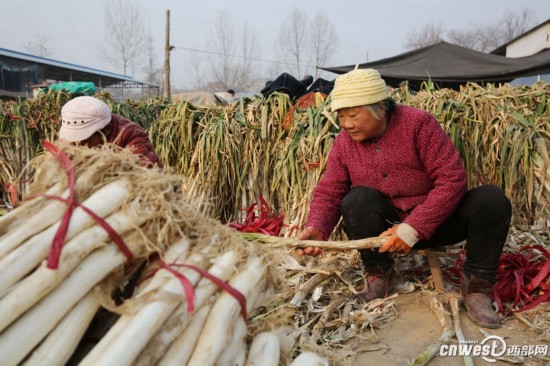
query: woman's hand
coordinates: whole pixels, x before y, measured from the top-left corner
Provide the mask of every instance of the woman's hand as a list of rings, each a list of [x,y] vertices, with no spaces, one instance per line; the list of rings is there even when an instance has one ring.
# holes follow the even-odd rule
[[[378,252],[382,253],[387,251],[392,252],[396,252],[407,253],[411,251],[412,247],[404,241],[398,236],[397,231],[398,225],[396,225],[391,228],[385,231],[378,236],[381,237],[389,237],[380,248]]]
[[[316,240],[321,241],[325,240],[324,235],[321,230],[315,227],[308,227],[301,232],[298,236],[298,240]],[[299,255],[306,255],[317,256],[323,253],[323,249],[316,247],[308,247],[304,248],[299,248],[295,249],[295,253]]]

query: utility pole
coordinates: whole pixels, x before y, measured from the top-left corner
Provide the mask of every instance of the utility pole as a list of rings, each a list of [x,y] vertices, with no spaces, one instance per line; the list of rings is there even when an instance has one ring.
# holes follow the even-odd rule
[[[163,97],[164,97],[171,101],[170,75],[170,52],[172,48],[170,45],[170,10],[167,10],[166,12],[165,49],[164,73],[164,80]]]

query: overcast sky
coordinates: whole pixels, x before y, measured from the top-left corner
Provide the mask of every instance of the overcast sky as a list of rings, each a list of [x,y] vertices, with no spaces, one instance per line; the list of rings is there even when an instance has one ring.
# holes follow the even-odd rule
[[[171,44],[179,48],[171,52],[172,83],[176,87],[187,87],[184,64],[189,56],[184,48],[205,49],[208,36],[214,26],[218,10],[226,10],[231,17],[232,23],[238,32],[246,24],[254,30],[260,45],[262,59],[275,59],[275,45],[281,25],[295,6],[312,16],[318,11],[324,13],[335,27],[339,41],[336,53],[330,66],[345,65],[364,62],[378,60],[404,52],[404,43],[409,32],[420,29],[424,24],[440,22],[446,29],[464,29],[473,24],[493,24],[508,11],[520,11],[525,7],[534,10],[537,24],[550,19],[550,0],[342,0],[336,1],[316,0],[133,0],[145,15],[153,37],[158,55],[158,67],[163,65],[166,9],[171,11]],[[36,41],[38,36],[45,37],[53,58],[58,60],[118,73],[123,71],[103,61],[98,54],[98,48],[105,38],[102,30],[103,18],[103,6],[110,0],[1,0],[2,18],[0,22],[0,47],[23,52],[28,42]],[[133,76],[140,78],[137,70]]]

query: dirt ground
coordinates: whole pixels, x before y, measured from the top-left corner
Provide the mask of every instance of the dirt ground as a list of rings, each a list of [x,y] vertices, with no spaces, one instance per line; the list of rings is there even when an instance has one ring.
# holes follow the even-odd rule
[[[411,293],[399,295],[394,299],[398,317],[382,329],[376,329],[375,332],[381,342],[377,345],[366,343],[359,348],[364,350],[356,359],[353,365],[362,366],[396,365],[395,366],[407,365],[428,346],[436,341],[441,335],[442,329],[435,315],[430,309],[425,296],[418,290]],[[537,339],[538,335],[534,332],[527,329],[525,323],[515,317],[506,318],[499,329],[484,329],[488,334],[502,336],[508,345],[524,345],[528,344],[541,345],[550,345],[546,342]],[[467,340],[473,340],[482,341],[486,336],[480,332],[480,328],[470,321],[464,309],[461,309],[461,324],[464,335]],[[462,357],[448,357],[436,356],[427,364],[431,366],[453,366],[465,365]],[[544,365],[550,365],[550,351],[545,360],[526,357],[524,361],[516,364],[537,366]],[[491,364],[479,356],[473,358],[475,365],[510,365],[511,362],[498,361]],[[367,350],[378,347],[383,344],[389,348],[372,351]],[[456,338],[452,341],[456,343]]]

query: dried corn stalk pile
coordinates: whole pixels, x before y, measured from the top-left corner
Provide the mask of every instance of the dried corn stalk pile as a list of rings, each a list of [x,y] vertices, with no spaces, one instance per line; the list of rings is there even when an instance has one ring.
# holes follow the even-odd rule
[[[15,205],[21,197],[21,193],[27,189],[32,173],[24,169],[28,162],[42,151],[42,141],[46,139],[53,140],[59,127],[60,112],[62,105],[70,99],[69,95],[63,91],[44,95],[36,99],[30,99],[24,102],[4,101],[0,102],[0,199]]]
[[[42,144],[44,140],[55,141],[60,124],[60,114],[62,106],[72,97],[64,91],[50,91],[35,98],[16,101],[0,101],[0,201],[4,200],[11,205],[16,205],[27,188],[33,173],[25,169],[27,163],[42,152]],[[148,100],[137,102],[130,101],[120,104],[115,103],[111,95],[107,93],[99,93],[95,96],[103,100],[109,105],[113,112],[121,115],[147,128],[155,121],[159,113],[170,103],[166,100],[160,99]]]
[[[530,87],[506,85],[498,87],[491,85],[484,87],[472,83],[461,87],[460,91],[446,89],[438,90],[426,89],[413,96],[407,95],[406,103],[432,113],[440,122],[461,154],[466,167],[469,187],[474,187],[484,183],[495,184],[503,189],[512,202],[514,221],[519,224],[532,224],[539,219],[543,220],[549,216],[550,188],[550,104],[548,100],[550,93],[550,83],[537,83]]]
[[[68,360],[97,310],[102,305],[122,314],[115,326],[86,358],[84,364],[132,364],[147,357],[171,354],[168,339],[190,345],[190,337],[179,333],[189,330],[197,339],[190,356],[198,358],[197,364],[211,364],[223,356],[229,360],[246,354],[246,312],[254,311],[272,291],[274,282],[264,251],[243,240],[237,232],[205,215],[206,205],[182,191],[182,178],[139,167],[137,156],[122,152],[115,153],[107,148],[100,150],[81,149],[70,146],[45,145],[51,152],[35,161],[36,171],[29,193],[37,197],[27,199],[23,204],[0,219],[0,348],[3,365],[40,365],[63,364]],[[162,259],[155,262],[161,269],[141,285],[135,296],[117,307],[110,298],[111,293],[133,267],[154,252]],[[240,351],[230,355],[222,351],[226,347],[236,350],[228,341],[239,339]],[[229,282],[222,292],[217,284]],[[180,357],[181,347],[176,347],[176,357]],[[202,330],[207,335],[198,337]]]
[[[277,209],[285,213],[287,229],[304,224],[312,192],[325,166],[334,135],[339,131],[334,114],[328,110],[329,100],[316,96],[314,105],[304,108],[294,107],[286,94],[273,93],[269,98],[244,98],[224,106],[200,107],[185,102],[172,104],[161,98],[116,105],[103,95],[115,113],[119,113],[148,128],[153,144],[164,163],[177,173],[197,178],[197,187],[210,192],[215,197],[213,213],[220,219],[228,222],[241,218],[242,210],[261,196]],[[470,188],[486,182],[502,187],[513,202],[514,222],[529,225],[548,215],[547,203],[550,199],[550,174],[548,152],[550,144],[550,110],[548,99],[550,84],[539,83],[529,87],[505,85],[500,87],[469,84],[456,91],[448,89],[436,90],[426,85],[416,96],[397,90],[394,95],[397,100],[432,113],[441,123],[460,152],[466,167]],[[21,175],[24,164],[41,150],[40,143],[45,136],[53,137],[64,98],[51,94],[35,101],[3,102],[0,111],[0,146],[5,147],[0,157],[0,184],[16,184],[20,193],[28,177]],[[1,198],[9,201],[9,194],[4,191]]]
[[[162,159],[179,173],[199,178],[199,186],[212,190],[217,199],[215,211],[224,222],[238,219],[242,208],[247,207],[261,195],[275,208],[285,213],[287,229],[304,224],[312,192],[325,166],[334,136],[339,131],[334,114],[328,110],[330,100],[325,100],[305,109],[295,108],[293,123],[288,123],[291,103],[286,95],[274,94],[267,98],[242,99],[223,107],[199,108],[186,103],[176,104],[164,110],[157,122],[150,127],[150,135]],[[506,85],[499,87],[470,84],[457,91],[447,89],[437,90],[426,88],[415,95],[396,92],[395,97],[404,103],[429,111],[439,120],[460,152],[466,167],[469,186],[474,187],[482,183],[491,183],[503,188],[513,202],[515,222],[531,224],[548,215],[548,207],[544,205],[550,198],[550,174],[548,152],[550,144],[550,108],[546,97],[550,91],[550,84],[540,83],[529,88]]]
[[[303,224],[306,213],[303,208],[309,203],[310,193],[316,183],[325,164],[332,141],[330,135],[338,129],[326,108],[326,100],[319,94],[318,105],[302,110],[297,108],[294,122],[287,131],[282,122],[291,106],[290,98],[284,94],[274,93],[268,98],[243,99],[225,106],[197,107],[187,103],[179,103],[167,108],[150,128],[150,136],[160,157],[177,172],[187,176],[197,177],[198,186],[210,192],[215,199],[215,211],[223,221],[232,221],[239,218],[243,207],[248,207],[260,196],[289,215],[290,226]]]

